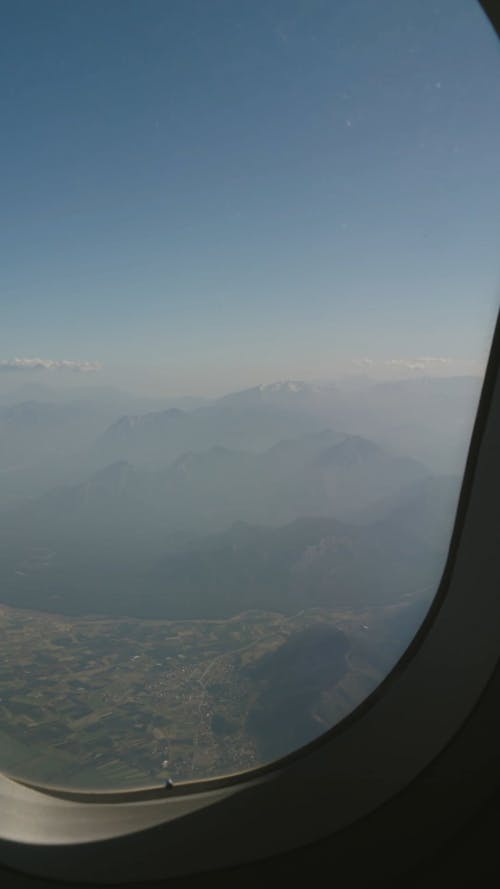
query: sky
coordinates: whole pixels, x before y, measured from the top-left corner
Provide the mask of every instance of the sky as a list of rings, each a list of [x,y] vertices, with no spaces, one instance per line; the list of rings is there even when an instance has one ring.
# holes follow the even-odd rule
[[[476,0],[131,0],[1,0],[0,67],[0,377],[114,384],[136,390],[177,394],[213,394],[277,379],[326,379],[341,373],[467,373],[484,365],[498,304],[500,272],[500,45]]]

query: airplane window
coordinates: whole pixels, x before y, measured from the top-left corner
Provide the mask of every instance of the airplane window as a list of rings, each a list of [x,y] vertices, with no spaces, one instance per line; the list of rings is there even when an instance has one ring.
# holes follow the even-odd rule
[[[500,62],[496,40],[478,4],[469,0],[378,0],[265,0],[141,0],[14,2],[4,2],[0,59],[2,200],[0,392],[0,770],[23,780],[81,790],[135,788],[243,772],[291,753],[335,726],[377,687],[410,644],[434,599],[444,567],[498,303],[500,203]]]

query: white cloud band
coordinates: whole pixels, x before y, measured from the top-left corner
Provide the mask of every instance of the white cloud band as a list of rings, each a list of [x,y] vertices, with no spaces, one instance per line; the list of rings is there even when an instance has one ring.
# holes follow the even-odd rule
[[[414,359],[391,359],[384,362],[385,366],[400,367],[411,370],[424,370],[428,367],[443,365],[449,365],[453,363],[452,359],[448,357],[421,357]]]
[[[376,360],[366,357],[359,359],[355,359],[352,363],[359,367],[372,368],[380,367],[403,368],[409,370],[423,370],[428,367],[450,365],[454,364],[454,359],[447,357],[429,357],[410,358],[395,358],[384,360]]]
[[[102,366],[99,362],[88,362],[64,360],[57,360],[37,358],[15,358],[0,361],[0,372],[20,371],[65,370],[80,373],[87,373],[96,372],[100,370]]]

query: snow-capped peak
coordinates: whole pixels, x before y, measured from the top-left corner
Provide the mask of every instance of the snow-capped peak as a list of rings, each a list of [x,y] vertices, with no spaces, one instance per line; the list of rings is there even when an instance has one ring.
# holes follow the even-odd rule
[[[308,384],[302,381],[279,381],[271,383],[262,384],[257,387],[261,392],[295,392],[293,393],[304,391],[309,388]]]

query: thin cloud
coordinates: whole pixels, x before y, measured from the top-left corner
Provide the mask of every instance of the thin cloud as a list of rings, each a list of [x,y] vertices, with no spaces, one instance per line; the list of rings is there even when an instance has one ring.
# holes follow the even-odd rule
[[[367,358],[363,358],[361,359],[357,359],[353,360],[353,364],[359,367],[371,367],[375,365],[375,361],[373,359]]]
[[[395,370],[418,371],[423,371],[460,365],[464,363],[448,356],[422,356],[418,357],[379,359],[375,360],[368,357],[353,360],[351,363],[357,367],[375,370],[385,368],[390,368]]]
[[[445,365],[453,363],[453,359],[449,357],[420,357],[415,360],[418,362],[428,364],[436,364]]]
[[[426,356],[413,359],[390,359],[384,362],[385,366],[408,369],[406,370],[425,370],[430,367],[438,365],[438,366],[449,365],[453,363],[452,359],[448,357],[430,357]]]
[[[391,359],[384,362],[385,366],[393,368],[399,368],[407,370],[425,370],[426,366],[425,362],[415,360],[407,359]]]
[[[57,360],[37,358],[21,358],[17,357],[12,359],[0,360],[0,372],[55,371],[68,371],[76,373],[91,373],[99,371],[102,367],[100,362],[75,361],[67,360]]]

